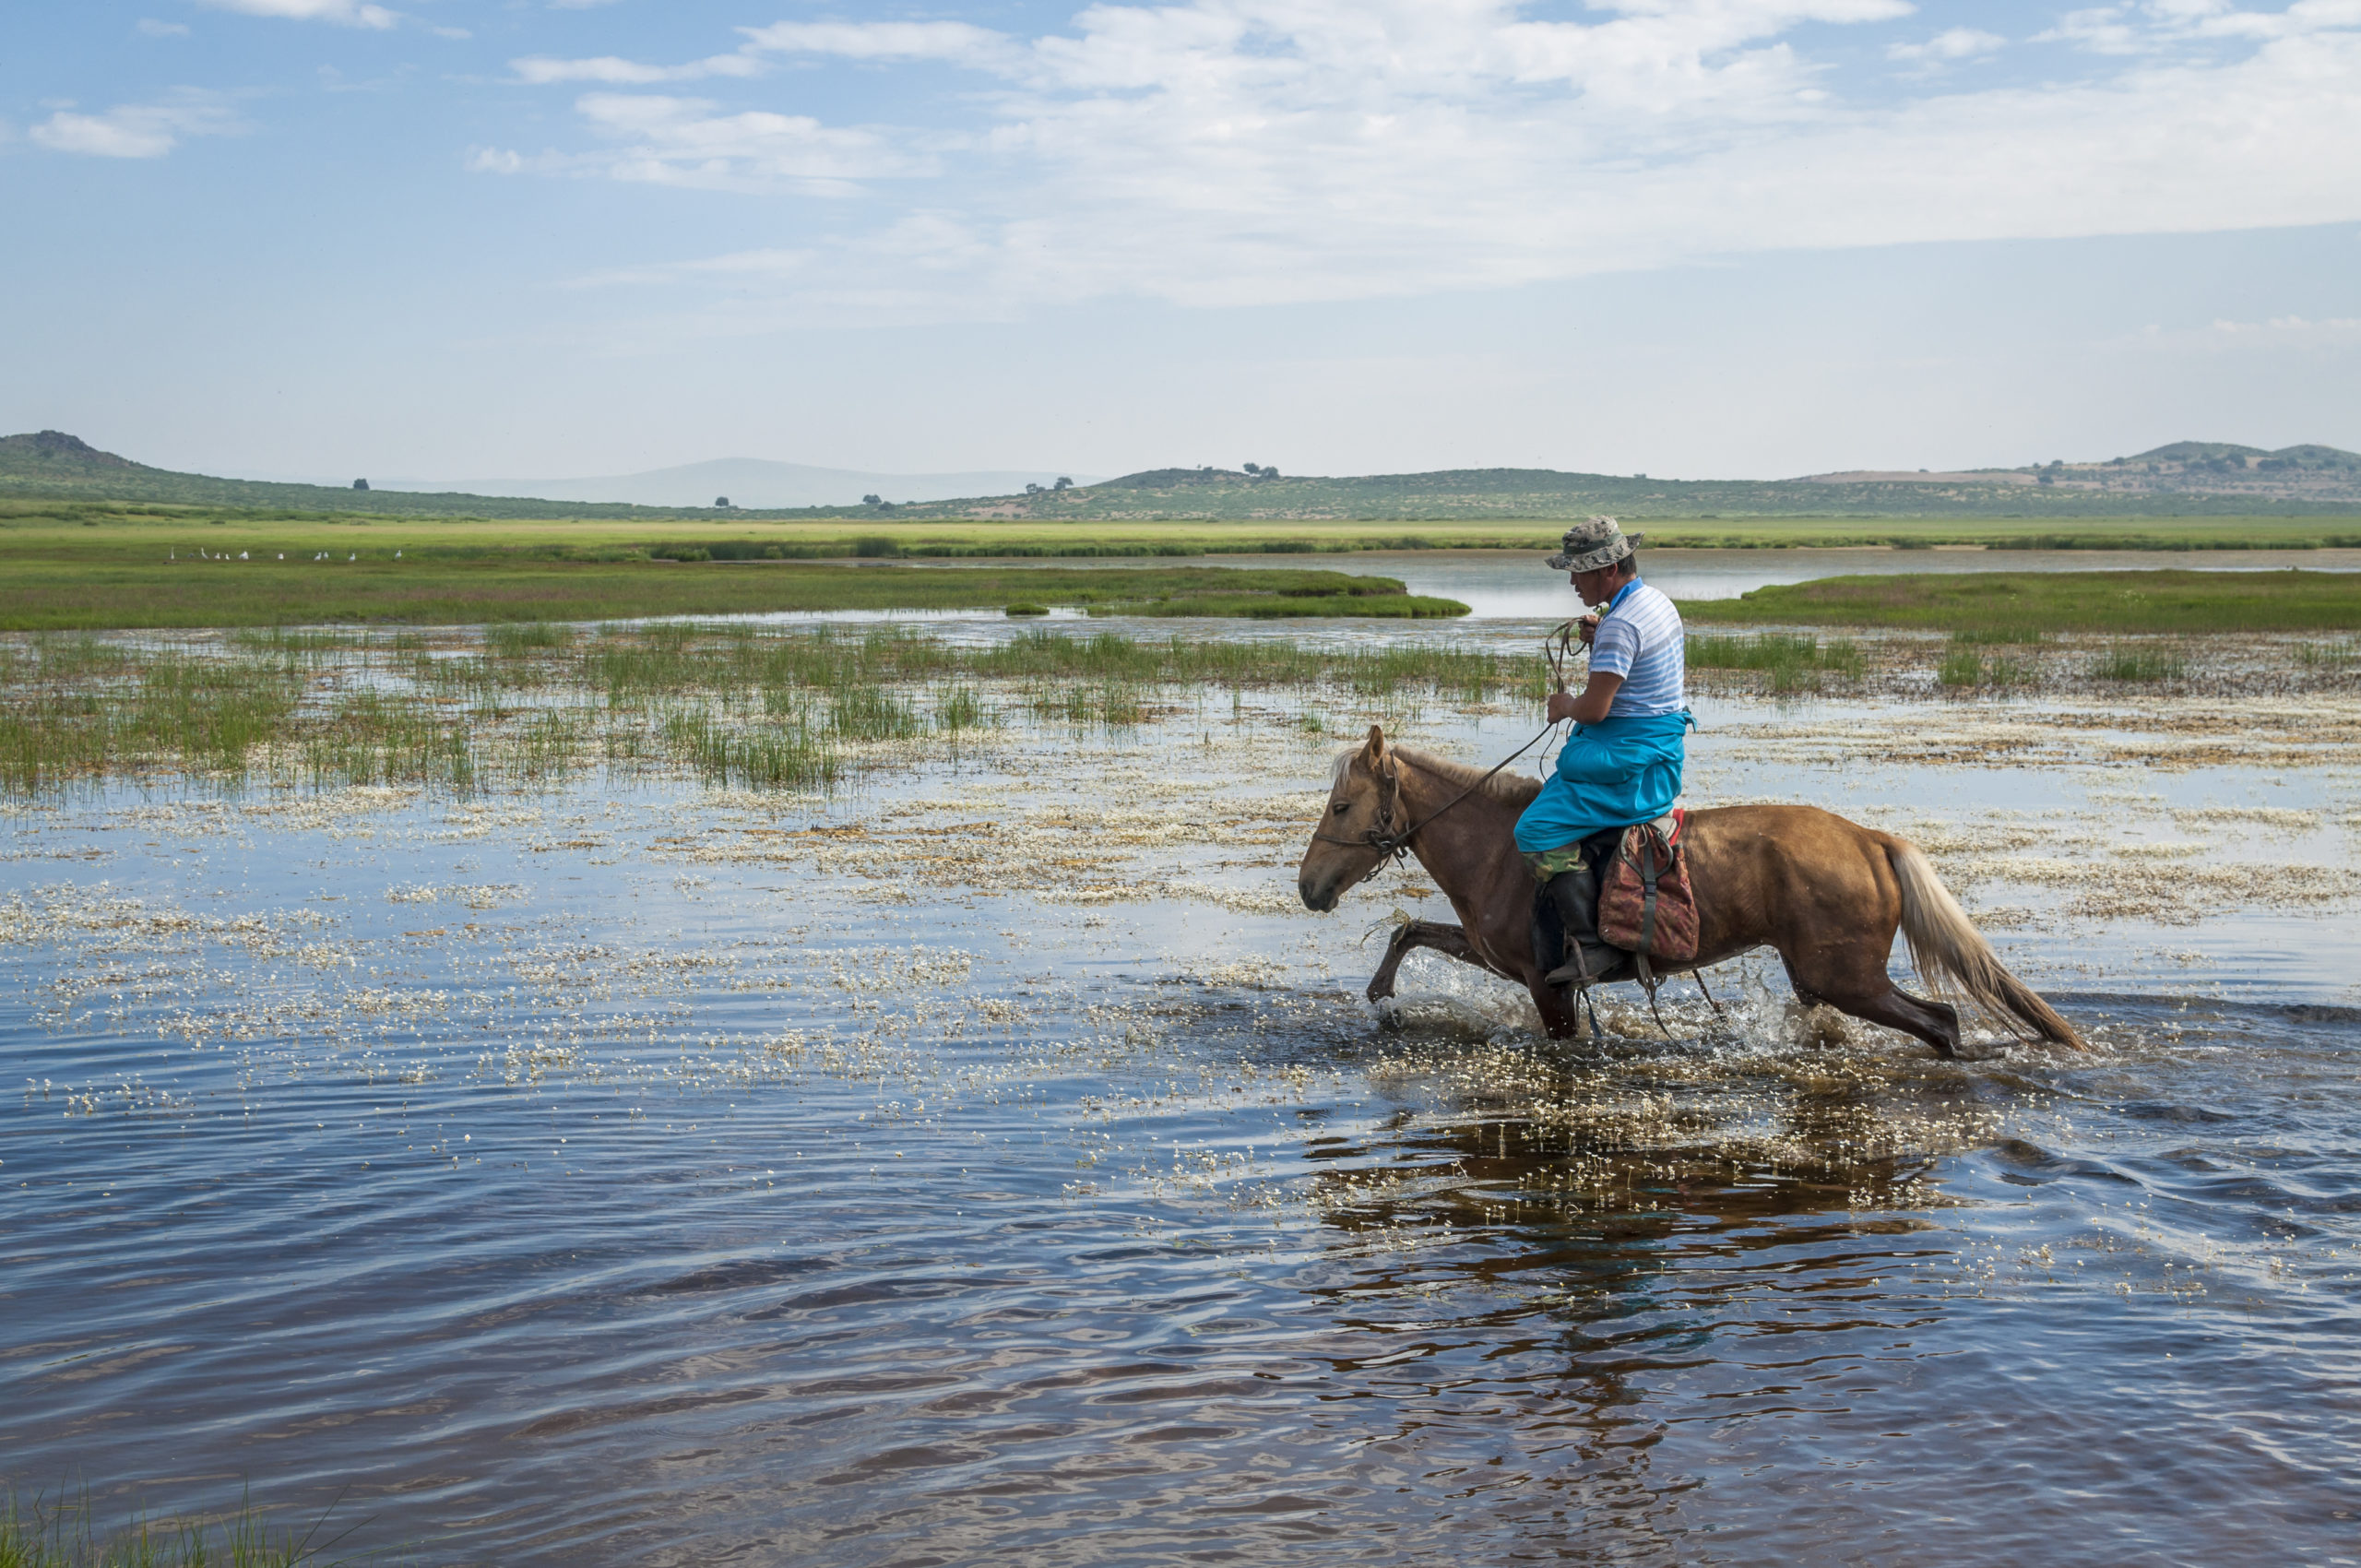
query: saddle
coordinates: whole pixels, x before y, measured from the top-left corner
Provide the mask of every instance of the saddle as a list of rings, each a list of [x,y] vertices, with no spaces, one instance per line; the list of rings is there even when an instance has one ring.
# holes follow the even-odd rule
[[[1608,944],[1634,954],[1640,981],[1652,990],[1656,982],[1650,958],[1675,964],[1691,962],[1699,953],[1699,917],[1681,842],[1686,813],[1678,808],[1661,819],[1626,828],[1614,855],[1601,874],[1596,922],[1599,938]]]

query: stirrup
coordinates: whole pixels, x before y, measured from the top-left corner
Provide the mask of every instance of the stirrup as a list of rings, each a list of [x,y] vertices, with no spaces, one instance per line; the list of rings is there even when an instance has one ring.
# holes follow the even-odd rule
[[[1599,981],[1613,967],[1614,949],[1603,944],[1584,944],[1577,942],[1572,958],[1545,975],[1545,983],[1555,986],[1571,985],[1584,987]],[[1596,946],[1605,960],[1594,968],[1590,966],[1588,949]]]

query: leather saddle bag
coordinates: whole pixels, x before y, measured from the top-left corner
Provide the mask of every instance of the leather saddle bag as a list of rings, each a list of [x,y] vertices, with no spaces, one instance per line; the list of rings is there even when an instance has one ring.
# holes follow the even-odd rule
[[[1692,961],[1699,952],[1699,917],[1681,841],[1686,813],[1676,811],[1661,820],[1628,827],[1601,880],[1596,925],[1602,941],[1637,956],[1643,980],[1650,979],[1650,960],[1677,965]]]

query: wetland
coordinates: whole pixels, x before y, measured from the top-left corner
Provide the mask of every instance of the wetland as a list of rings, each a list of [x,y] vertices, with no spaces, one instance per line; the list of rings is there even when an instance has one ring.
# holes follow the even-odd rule
[[[2361,1117],[2353,1090],[2361,1030],[2361,671],[2349,634],[2078,632],[1982,643],[1912,625],[1701,629],[1687,802],[1809,801],[1920,842],[2008,961],[2095,1045],[1940,1063],[1911,1040],[1795,1006],[1774,965],[1746,959],[1667,991],[1661,1028],[1632,991],[1603,1004],[1596,1039],[1552,1045],[1510,987],[1421,953],[1382,1016],[1358,992],[1394,920],[1451,917],[1411,861],[1313,916],[1292,882],[1335,752],[1368,727],[1488,764],[1533,731],[1540,622],[1013,624],[994,612],[872,628],[777,621],[52,636],[6,643],[0,805],[0,1455],[20,1492],[83,1478],[100,1505],[184,1515],[238,1507],[359,1521],[341,1549],[423,1562],[1157,1562],[1204,1560],[2270,1563],[2354,1556],[2361,1474]]]

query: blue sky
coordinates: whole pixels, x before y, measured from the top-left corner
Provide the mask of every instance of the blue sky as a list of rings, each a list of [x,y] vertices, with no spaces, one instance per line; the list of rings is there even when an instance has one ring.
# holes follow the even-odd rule
[[[13,303],[0,373],[0,430],[57,426],[147,461],[221,471],[454,477],[611,473],[731,455],[887,470],[1267,462],[1301,473],[1509,464],[1706,477],[2108,457],[2182,437],[2361,445],[2361,0],[2139,0],[2101,7],[1893,0],[1169,0],[1167,4],[901,6],[633,0],[33,0],[12,10],[0,67],[0,286]]]

